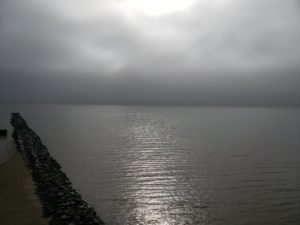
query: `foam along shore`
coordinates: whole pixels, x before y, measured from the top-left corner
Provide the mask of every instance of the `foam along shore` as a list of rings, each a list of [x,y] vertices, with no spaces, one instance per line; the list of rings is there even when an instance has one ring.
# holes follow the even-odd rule
[[[40,138],[33,130],[29,128],[25,120],[17,113],[12,113],[11,123],[14,128],[13,137],[15,141],[18,151],[20,151],[26,163],[27,168],[29,169],[36,186],[36,193],[42,204],[43,216],[49,219],[49,224],[52,225],[99,225],[105,223],[97,216],[93,207],[83,200],[80,194],[73,188],[71,183],[66,174],[62,171],[60,166],[56,160],[51,156],[46,146],[42,142]]]
[[[35,188],[30,174],[25,165],[20,153],[14,151],[14,154],[4,163],[0,165],[0,225],[45,225],[49,222],[44,218],[42,218],[42,207],[36,195],[34,190]]]

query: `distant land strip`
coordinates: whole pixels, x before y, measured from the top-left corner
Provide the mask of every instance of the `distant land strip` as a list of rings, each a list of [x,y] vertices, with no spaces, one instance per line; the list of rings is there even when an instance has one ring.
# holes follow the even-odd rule
[[[26,122],[19,113],[12,113],[11,123],[14,128],[13,134],[13,138],[16,144],[17,150],[21,152],[22,155],[27,167],[31,174],[36,187],[36,193],[42,203],[43,217],[48,218],[49,220],[49,225],[99,225],[104,223],[97,215],[93,207],[83,200],[80,194],[73,188],[71,183],[66,174],[61,169],[61,167],[55,159],[50,154],[46,146],[42,142],[39,136],[28,126]]]

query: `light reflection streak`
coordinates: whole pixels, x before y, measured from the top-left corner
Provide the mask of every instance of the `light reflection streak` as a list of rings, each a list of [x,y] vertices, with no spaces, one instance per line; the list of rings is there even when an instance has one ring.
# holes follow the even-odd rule
[[[193,216],[193,209],[187,207],[189,200],[185,197],[194,195],[184,187],[190,186],[188,181],[184,181],[182,171],[179,166],[183,164],[188,163],[183,154],[174,153],[174,150],[180,151],[177,146],[183,141],[171,133],[172,129],[167,129],[166,124],[150,116],[148,121],[141,123],[141,119],[133,118],[126,134],[131,153],[129,159],[123,167],[129,169],[124,179],[130,180],[130,184],[127,188],[126,196],[130,198],[135,206],[130,213],[135,219],[138,224],[184,224],[178,222],[178,217],[185,218],[179,215],[188,215]]]

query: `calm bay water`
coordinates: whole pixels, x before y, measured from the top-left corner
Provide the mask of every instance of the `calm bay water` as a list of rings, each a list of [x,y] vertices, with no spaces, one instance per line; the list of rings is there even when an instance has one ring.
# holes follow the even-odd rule
[[[203,224],[207,225],[264,224],[300,224],[300,109],[215,107],[99,106],[75,106],[19,105],[17,106],[0,106],[0,127],[8,126],[9,114],[11,110],[19,111],[47,145],[51,153],[59,162],[74,184],[87,201],[93,204],[100,217],[110,225],[129,224]]]

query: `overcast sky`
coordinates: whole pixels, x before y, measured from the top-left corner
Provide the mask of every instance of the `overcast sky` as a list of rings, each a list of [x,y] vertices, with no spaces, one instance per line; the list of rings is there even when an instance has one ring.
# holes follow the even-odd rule
[[[300,0],[294,0],[0,0],[0,102],[5,103],[23,102],[28,103],[73,103],[152,104],[231,104],[254,105],[300,105]]]

